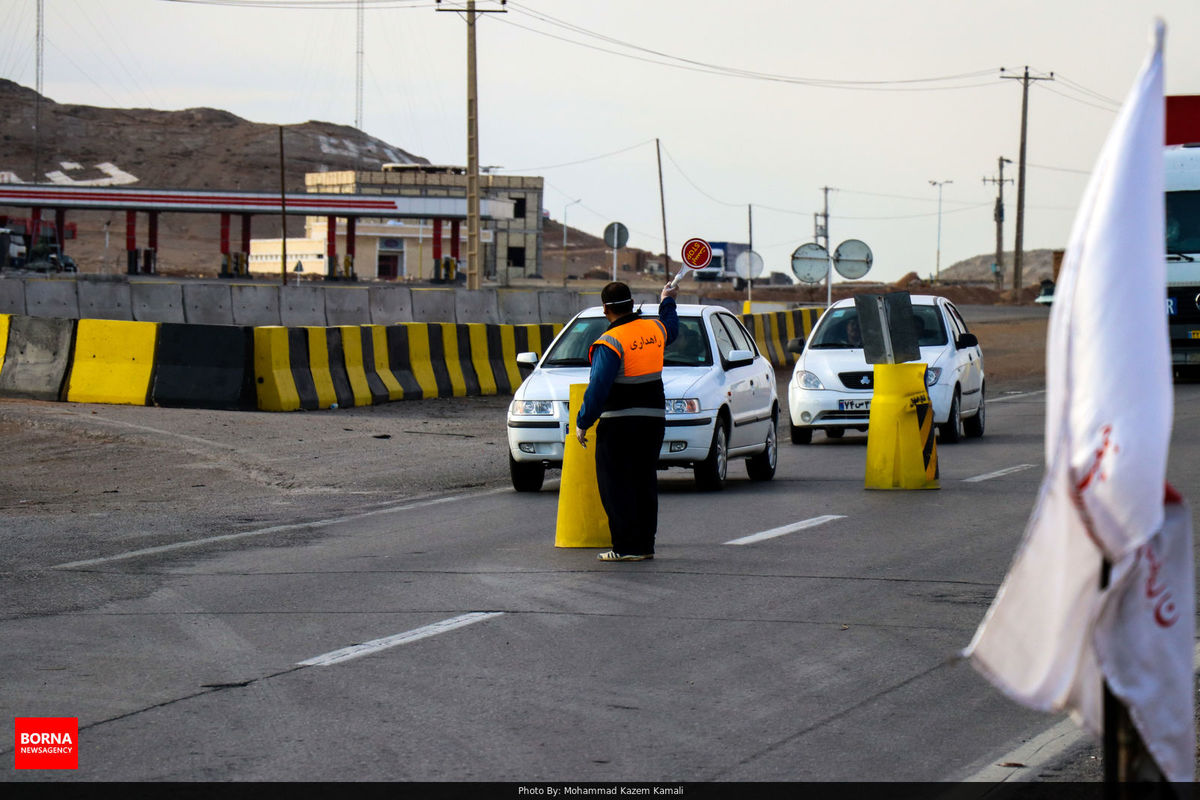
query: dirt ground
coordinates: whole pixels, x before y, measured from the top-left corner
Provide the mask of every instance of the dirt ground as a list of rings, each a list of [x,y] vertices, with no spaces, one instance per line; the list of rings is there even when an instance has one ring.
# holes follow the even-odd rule
[[[24,526],[17,521],[40,517],[69,518],[82,535],[120,536],[142,516],[170,507],[183,524],[205,529],[236,523],[248,514],[256,519],[286,519],[297,515],[472,487],[506,487],[508,479],[504,417],[508,396],[399,402],[361,408],[287,414],[58,403],[0,399],[0,434],[7,445],[0,451],[0,528]],[[983,346],[989,396],[1038,388],[1044,379],[1045,310],[970,308],[966,319]],[[790,369],[781,367],[776,373],[784,412]]]

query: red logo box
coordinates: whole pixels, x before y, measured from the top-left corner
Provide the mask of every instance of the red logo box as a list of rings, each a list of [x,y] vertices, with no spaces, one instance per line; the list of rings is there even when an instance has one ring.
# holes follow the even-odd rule
[[[51,717],[47,718],[15,718],[15,769],[78,769],[78,718]]]

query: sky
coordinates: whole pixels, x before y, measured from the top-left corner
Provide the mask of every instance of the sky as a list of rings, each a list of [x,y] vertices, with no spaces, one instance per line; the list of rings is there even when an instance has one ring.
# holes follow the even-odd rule
[[[668,250],[675,259],[687,238],[753,243],[769,272],[790,273],[793,249],[814,239],[814,214],[828,206],[830,244],[859,238],[875,255],[869,279],[892,281],[911,271],[927,278],[965,258],[994,252],[998,158],[1006,157],[1005,180],[1017,178],[1023,83],[1002,75],[1047,77],[1029,86],[1024,249],[1063,248],[1095,157],[1149,49],[1154,18],[1166,21],[1166,93],[1200,95],[1200,4],[1193,0],[1009,0],[1003,4],[964,0],[555,0],[478,0],[477,40],[480,164],[503,174],[543,175],[548,216],[598,236],[614,220],[629,227],[631,247],[664,251],[658,165],[661,158]],[[260,123],[287,124],[318,120],[353,125],[356,117],[357,8],[355,0],[44,0],[43,94],[60,103],[172,110],[212,106]],[[363,0],[363,131],[439,164],[466,163],[466,23],[463,0]],[[37,0],[0,0],[0,76],[35,88]],[[1004,250],[1015,244],[1016,184],[1005,183]]]

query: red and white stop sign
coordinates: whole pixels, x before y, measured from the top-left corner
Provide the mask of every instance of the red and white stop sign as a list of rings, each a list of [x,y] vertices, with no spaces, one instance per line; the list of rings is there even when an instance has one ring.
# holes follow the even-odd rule
[[[712,259],[712,249],[708,242],[700,238],[691,238],[684,243],[681,253],[683,263],[693,269],[701,269],[708,266]]]

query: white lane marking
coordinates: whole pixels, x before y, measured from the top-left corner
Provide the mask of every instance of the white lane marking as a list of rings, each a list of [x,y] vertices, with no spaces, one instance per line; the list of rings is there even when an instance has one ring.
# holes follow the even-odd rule
[[[1015,466],[1006,468],[993,472],[964,479],[963,482],[978,482],[1022,471],[1036,466],[1032,464],[1021,464]]]
[[[298,663],[299,666],[327,666],[368,655],[385,649],[412,642],[501,615],[506,612],[472,612],[417,628],[409,631],[351,646],[320,655]]]
[[[1037,780],[1042,770],[1053,764],[1065,753],[1091,737],[1068,717],[1054,725],[1006,754],[991,760],[990,764],[966,778],[961,782],[1027,782]],[[1200,641],[1194,646],[1193,659],[1194,669],[1200,669]],[[1000,767],[1006,763],[1023,765],[1019,767]]]
[[[844,518],[844,515],[825,515],[757,533],[723,543],[729,545],[745,545],[788,534],[801,530],[814,527],[835,520]]]
[[[1047,391],[1044,389],[1038,390],[1009,394],[994,398],[988,398],[987,402],[991,403],[1034,396],[1039,394],[1043,394]]]
[[[508,487],[446,497],[442,497],[391,506],[334,518],[280,525],[248,531],[211,537],[130,551],[110,556],[55,565],[51,569],[72,569],[188,548],[287,531],[308,528],[320,528],[379,515],[395,513],[511,491]]]

